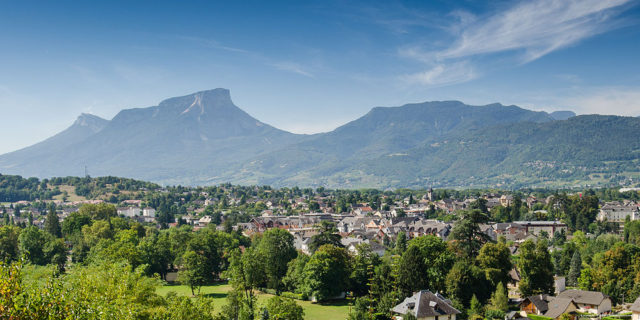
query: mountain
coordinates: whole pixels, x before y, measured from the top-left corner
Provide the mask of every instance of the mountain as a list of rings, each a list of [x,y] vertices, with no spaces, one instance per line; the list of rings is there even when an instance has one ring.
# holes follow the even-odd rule
[[[599,185],[622,182],[640,177],[640,118],[595,115],[577,116],[571,112],[544,113],[498,104],[471,106],[458,101],[439,101],[409,104],[398,107],[376,107],[365,115],[328,133],[309,135],[298,135],[275,128],[254,118],[234,105],[227,89],[215,89],[165,100],[156,106],[123,110],[110,121],[84,114],[68,129],[36,145],[0,156],[0,172],[41,177],[81,175],[87,165],[91,176],[117,175],[167,184],[205,185],[225,182],[282,186],[320,186],[345,188],[445,187],[498,187]]]
[[[575,112],[571,111],[556,111],[549,114],[553,119],[558,120],[566,120],[572,117],[574,117],[576,116]]]
[[[42,157],[31,158],[30,147],[0,157],[0,171],[7,171],[27,176],[49,177],[82,174],[85,164],[92,175],[117,175],[170,183],[190,183],[190,178],[205,181],[225,170],[229,163],[247,159],[280,145],[301,141],[306,136],[293,134],[275,128],[255,119],[232,103],[228,89],[216,89],[164,100],[157,106],[123,110],[102,128],[83,139],[74,139],[70,144]],[[37,145],[50,146],[50,142],[44,141]]]
[[[458,101],[437,101],[414,104],[409,104],[399,107],[376,107],[362,117],[332,131],[257,157],[242,167],[230,171],[231,175],[225,176],[226,180],[250,184],[255,183],[281,185],[305,185],[310,183],[314,185],[335,184],[323,178],[337,172],[359,166],[363,159],[370,159],[389,154],[397,154],[455,132],[459,133],[483,127],[501,124],[524,122],[548,122],[553,120],[547,113],[530,111],[514,106],[504,106],[500,104],[493,104],[482,106],[470,106]],[[365,186],[374,181],[369,181],[357,186]]]
[[[58,152],[81,142],[85,140],[89,137],[99,132],[107,126],[109,121],[94,115],[82,113],[75,121],[72,125],[63,131],[43,141],[23,149],[0,156],[0,167],[2,171],[13,170],[18,170],[15,172],[21,172],[21,166],[30,161],[37,159],[44,159]]]

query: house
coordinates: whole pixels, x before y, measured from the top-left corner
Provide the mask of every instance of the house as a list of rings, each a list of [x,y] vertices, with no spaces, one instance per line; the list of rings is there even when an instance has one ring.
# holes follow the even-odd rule
[[[597,216],[597,221],[602,221],[606,220],[610,222],[624,222],[627,216],[630,217],[630,220],[636,220],[640,219],[640,209],[637,204],[632,203],[624,204],[613,202],[615,203],[606,203],[600,210]]]
[[[630,308],[631,312],[632,312],[632,316],[631,320],[640,320],[640,297],[638,297],[635,301]]]
[[[155,217],[156,215],[156,211],[154,208],[148,207],[146,207],[142,209],[142,215],[145,217]]]
[[[611,312],[612,304],[610,297],[600,292],[592,291],[577,290],[569,289],[571,290],[566,290],[558,294],[557,298],[561,298],[572,299],[575,303],[579,312],[584,313],[589,312],[598,315],[607,314]]]
[[[117,208],[117,214],[122,216],[129,217],[140,216],[142,212],[140,208],[136,207],[120,207],[122,208]]]
[[[526,229],[526,234],[532,234],[538,236],[544,231],[549,236],[553,238],[556,232],[562,232],[566,233],[568,228],[566,224],[560,221],[515,221],[513,222],[522,226]]]
[[[512,195],[502,195],[500,198],[500,204],[501,206],[506,207],[511,206],[511,203],[512,205],[514,199]]]
[[[456,320],[456,316],[461,313],[451,305],[451,301],[445,298],[441,295],[437,293],[433,293],[428,290],[422,290],[407,298],[401,303],[397,305],[391,310],[394,315],[394,319],[399,320],[403,319],[404,315],[410,313],[415,316],[417,320]]]
[[[519,305],[521,311],[523,311],[529,314],[542,315],[546,313],[549,309],[548,304],[553,298],[553,297],[546,294],[539,294],[541,295],[536,295],[525,298]]]
[[[556,297],[548,303],[548,309],[544,316],[554,319],[558,319],[564,314],[570,314],[571,319],[575,319],[575,315],[578,309],[577,304],[570,298],[564,298]]]

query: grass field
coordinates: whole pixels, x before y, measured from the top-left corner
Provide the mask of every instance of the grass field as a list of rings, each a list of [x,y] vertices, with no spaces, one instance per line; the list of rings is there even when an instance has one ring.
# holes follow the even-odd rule
[[[72,202],[75,201],[79,201],[88,200],[84,197],[76,195],[75,190],[75,186],[65,185],[60,185],[59,187],[60,191],[64,193],[66,191],[68,195],[67,200]],[[63,194],[59,194],[59,195],[53,197],[54,200],[62,200],[63,198]]]
[[[319,304],[308,301],[304,301],[296,300],[297,303],[304,308],[305,314],[305,319],[314,320],[335,320],[346,319],[349,312],[349,306],[347,301],[339,301],[332,303],[327,303]],[[220,307],[226,304],[226,300],[227,292],[231,290],[231,286],[227,284],[218,284],[220,285],[202,286],[200,294],[213,298],[216,310],[220,310]],[[191,291],[188,286],[178,285],[167,285],[158,289],[157,293],[163,296],[172,291],[179,295],[187,296],[191,296]],[[257,297],[258,305],[262,304],[273,295],[260,293]]]

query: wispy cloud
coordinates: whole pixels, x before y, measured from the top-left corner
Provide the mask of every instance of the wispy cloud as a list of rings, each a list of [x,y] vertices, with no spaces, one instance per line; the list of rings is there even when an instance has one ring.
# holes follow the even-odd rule
[[[464,61],[448,64],[439,64],[428,70],[412,74],[401,76],[401,79],[409,83],[430,86],[448,85],[458,83],[469,81],[477,77],[477,73],[469,63]]]
[[[540,0],[536,1],[524,1],[504,11],[493,15],[475,24],[471,24],[463,30],[458,40],[449,48],[439,53],[438,56],[444,59],[466,57],[481,54],[493,53],[512,50],[523,50],[522,63],[532,61],[558,49],[572,45],[588,37],[605,32],[622,25],[622,21],[618,17],[621,8],[632,0]]]
[[[304,67],[297,63],[293,62],[283,61],[285,62],[281,62],[273,63],[272,66],[279,70],[291,72],[308,77],[313,78],[314,76],[311,72],[307,71]]]
[[[559,49],[573,45],[589,37],[627,25],[628,21],[620,17],[620,13],[631,6],[632,0],[537,0],[533,1],[523,1],[497,12],[481,17],[462,11],[451,12],[455,22],[448,27],[449,31],[456,36],[451,44],[443,49],[426,48],[422,46],[406,46],[397,51],[400,56],[424,63],[429,69],[423,72],[401,77],[425,85],[457,83],[475,79],[479,73],[472,63],[478,56],[512,51],[516,53],[518,63],[528,63]]]
[[[561,104],[569,106],[578,113],[583,114],[611,114],[614,110],[616,115],[636,116],[640,116],[640,87],[634,88],[627,88],[611,87],[609,88],[591,88],[589,92],[573,96],[560,101]]]

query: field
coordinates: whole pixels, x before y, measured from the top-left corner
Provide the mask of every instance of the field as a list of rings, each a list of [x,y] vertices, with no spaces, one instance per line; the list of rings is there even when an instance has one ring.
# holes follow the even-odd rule
[[[340,301],[332,303],[322,304],[312,303],[309,301],[304,301],[296,300],[296,302],[304,308],[305,314],[305,319],[314,320],[335,320],[346,319],[349,312],[349,305],[347,301]],[[231,290],[231,286],[227,284],[219,284],[221,285],[202,286],[200,293],[214,299],[214,303],[216,310],[220,310],[220,306],[225,305],[226,301],[227,292]],[[188,286],[178,285],[167,285],[158,289],[157,293],[163,296],[172,291],[179,295],[187,296],[191,296],[191,292]],[[257,298],[259,305],[264,303],[269,298],[273,295],[260,293]]]
[[[67,201],[71,201],[71,202],[75,201],[79,201],[88,200],[84,197],[76,195],[75,190],[75,186],[65,185],[60,185],[59,188],[62,193],[58,195],[53,198],[55,200],[63,200],[64,193],[66,190],[67,194]]]

